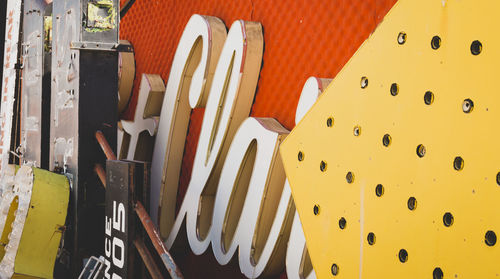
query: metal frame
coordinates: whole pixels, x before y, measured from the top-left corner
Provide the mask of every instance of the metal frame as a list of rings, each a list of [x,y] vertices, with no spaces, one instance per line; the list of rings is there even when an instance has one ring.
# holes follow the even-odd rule
[[[50,151],[49,170],[60,169],[72,179],[71,199],[72,203],[70,211],[72,217],[68,235],[68,249],[72,250],[72,274],[75,275],[80,271],[83,258],[102,253],[104,208],[104,192],[93,172],[95,163],[105,164],[105,157],[100,153],[94,134],[96,130],[102,130],[112,144],[111,148],[116,150],[116,142],[118,74],[118,53],[103,46],[118,45],[118,28],[119,22],[118,11],[114,16],[115,28],[99,30],[88,28],[88,6],[98,3],[97,1],[83,0],[55,0],[53,4],[53,22],[51,100]],[[77,42],[99,45],[100,47],[85,49],[72,48],[71,44]],[[116,11],[119,4],[118,0],[109,0]]]

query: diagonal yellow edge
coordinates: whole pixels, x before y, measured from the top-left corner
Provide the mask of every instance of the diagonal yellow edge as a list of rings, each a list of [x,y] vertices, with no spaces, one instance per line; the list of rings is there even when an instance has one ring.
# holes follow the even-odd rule
[[[500,236],[500,152],[498,123],[500,119],[500,88],[499,84],[500,38],[497,31],[500,26],[500,1],[400,0],[337,76],[311,110],[286,139],[280,148],[285,168],[304,230],[312,262],[318,278],[500,278],[500,245],[494,236]],[[349,171],[353,176],[352,184],[347,182]],[[346,222],[343,230],[339,224],[342,217]],[[334,125],[327,126],[330,116]]]

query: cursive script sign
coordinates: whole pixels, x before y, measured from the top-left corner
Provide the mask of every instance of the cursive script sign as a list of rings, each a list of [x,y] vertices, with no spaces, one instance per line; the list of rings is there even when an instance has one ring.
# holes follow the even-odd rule
[[[279,154],[279,145],[289,132],[275,119],[249,117],[255,93],[262,60],[263,45],[262,26],[257,22],[235,21],[228,32],[221,20],[213,17],[193,15],[186,26],[175,54],[164,97],[152,160],[152,176],[151,215],[158,223],[167,247],[171,247],[178,237],[181,227],[185,223],[189,246],[195,254],[202,254],[211,246],[216,259],[222,265],[227,264],[237,253],[241,272],[250,278],[278,274],[285,266],[289,278],[315,278],[305,246],[305,240]],[[191,177],[186,194],[177,215],[175,209],[183,151],[191,112],[195,108],[205,108],[203,120]],[[297,123],[313,104],[330,80],[310,78],[305,85],[298,105],[296,119]],[[143,114],[139,109],[136,113]]]

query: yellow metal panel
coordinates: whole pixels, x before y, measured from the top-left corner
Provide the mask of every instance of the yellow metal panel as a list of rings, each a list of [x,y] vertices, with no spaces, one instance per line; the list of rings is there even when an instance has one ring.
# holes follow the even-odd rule
[[[500,96],[498,82],[500,59],[500,38],[496,31],[500,25],[500,1],[400,0],[339,74],[307,115],[292,132],[281,147],[286,171],[304,229],[313,265],[319,278],[500,278],[500,244],[493,241],[500,233],[500,180],[500,131],[497,127],[500,120]]]
[[[37,279],[41,277],[27,276],[28,275],[16,274],[17,273],[13,274],[12,279]]]
[[[19,203],[19,198],[15,197],[12,201],[9,208],[6,219],[3,231],[2,231],[0,239],[0,259],[1,261],[4,257],[6,252],[6,246],[9,242],[9,235],[11,234],[12,230],[12,225],[15,219],[15,212],[17,211]]]
[[[52,278],[56,256],[64,228],[69,198],[69,183],[65,176],[56,174],[43,170],[33,168],[34,178],[33,190],[29,209],[23,231],[15,262],[15,274],[14,278],[31,278],[35,277],[44,278]]]

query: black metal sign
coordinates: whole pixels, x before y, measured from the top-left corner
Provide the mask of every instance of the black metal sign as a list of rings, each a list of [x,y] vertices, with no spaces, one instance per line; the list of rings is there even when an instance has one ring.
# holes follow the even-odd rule
[[[105,260],[105,269],[104,274],[105,278],[117,279],[120,278],[127,278],[128,270],[129,248],[129,234],[131,216],[134,216],[130,209],[131,190],[134,182],[132,173],[135,167],[133,163],[121,161],[108,161],[106,167],[107,171],[105,221],[105,244],[104,248]]]

